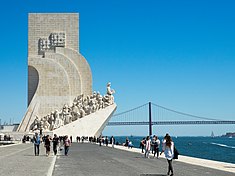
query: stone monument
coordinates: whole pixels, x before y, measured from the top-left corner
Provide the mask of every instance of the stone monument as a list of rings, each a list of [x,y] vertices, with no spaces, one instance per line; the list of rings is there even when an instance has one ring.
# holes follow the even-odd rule
[[[107,94],[103,96],[96,92],[92,93],[92,76],[90,67],[85,58],[79,53],[79,15],[76,13],[30,13],[28,20],[28,109],[18,128],[18,132],[27,132],[42,129],[45,131],[56,131],[60,135],[72,133],[68,130],[72,125],[78,135],[99,135],[105,126],[116,107],[113,96],[114,91],[110,89],[110,85],[107,86]],[[88,132],[92,128],[93,132]],[[96,122],[96,125],[90,125]],[[98,118],[92,117],[88,116],[95,116]]]

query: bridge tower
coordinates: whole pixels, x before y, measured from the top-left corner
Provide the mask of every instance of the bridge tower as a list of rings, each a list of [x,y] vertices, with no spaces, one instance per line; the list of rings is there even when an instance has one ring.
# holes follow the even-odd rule
[[[149,102],[149,136],[153,135],[152,134],[152,119],[151,106],[151,102]]]

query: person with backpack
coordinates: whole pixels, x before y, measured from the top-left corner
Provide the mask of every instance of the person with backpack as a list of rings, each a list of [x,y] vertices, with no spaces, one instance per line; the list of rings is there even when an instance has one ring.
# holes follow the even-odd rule
[[[34,148],[35,156],[39,156],[39,150],[40,144],[41,142],[40,137],[36,131],[34,138],[33,136]]]

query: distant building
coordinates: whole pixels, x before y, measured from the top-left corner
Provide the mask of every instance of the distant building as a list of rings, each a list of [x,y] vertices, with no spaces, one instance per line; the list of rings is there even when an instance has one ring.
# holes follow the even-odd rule
[[[4,132],[8,133],[6,132],[12,132],[16,131],[19,125],[20,124],[14,124],[10,125],[0,125],[0,132],[2,133],[6,133]]]
[[[224,135],[221,136],[223,137],[235,137],[235,132],[229,132]]]

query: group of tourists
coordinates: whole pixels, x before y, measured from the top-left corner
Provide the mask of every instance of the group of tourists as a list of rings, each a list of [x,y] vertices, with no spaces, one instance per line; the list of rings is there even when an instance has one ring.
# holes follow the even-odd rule
[[[36,132],[33,138],[34,148],[34,150],[35,156],[39,156],[40,148],[40,144],[43,143],[46,151],[46,156],[48,156],[50,155],[51,147],[51,143],[52,143],[54,155],[57,155],[58,151],[58,150],[62,150],[64,147],[64,153],[66,157],[68,154],[69,148],[71,145],[71,141],[66,134],[66,136],[60,136],[58,137],[55,133],[53,138],[52,139],[49,135],[41,137],[37,132]]]
[[[149,158],[150,151],[152,150],[152,154],[155,155],[153,156],[159,158],[159,154],[160,140],[159,141],[158,136],[154,135],[152,139],[152,141],[148,135],[147,137],[142,139],[140,142],[140,148],[143,150],[140,152],[145,153],[145,157]]]
[[[178,153],[174,146],[174,141],[173,143],[172,139],[169,134],[166,134],[161,143],[158,137],[159,136],[153,135],[152,139],[148,136],[140,141],[140,145],[141,151],[147,159],[151,157],[149,156],[152,150],[152,152],[153,156],[157,158],[163,153],[165,154],[165,158],[167,159],[168,166],[168,170],[167,175],[169,175],[173,176],[173,168],[172,163],[173,159],[178,159]],[[53,149],[54,155],[57,155],[58,149],[61,150],[64,148],[64,155],[66,156],[68,155],[69,147],[71,146],[72,140],[72,136],[70,136],[70,139],[67,135],[65,136],[60,136],[58,137],[55,133],[53,138],[52,139],[49,135],[42,137],[41,137],[37,132],[33,138],[35,154],[35,156],[39,156],[39,152],[40,144],[43,143],[46,150],[46,156],[50,155],[51,146],[51,142],[53,145]],[[115,143],[115,139],[113,136],[109,139],[106,135],[106,137],[101,136],[96,138],[97,137],[81,137],[77,136],[76,138],[77,142],[83,141],[82,142],[82,143],[86,140],[90,142],[99,143],[100,147],[102,143],[107,146],[111,144],[113,148]],[[134,147],[130,140],[127,137],[126,140],[123,146],[125,146],[129,148],[130,148]],[[160,145],[161,147],[161,153],[160,150]]]
[[[174,145],[174,141],[173,143],[172,139],[168,133],[167,133],[163,139],[162,142],[162,149],[160,155],[163,153],[165,154],[165,158],[167,159],[168,166],[168,170],[167,175],[171,175],[172,176],[174,175],[173,172],[172,160],[174,159],[178,159],[178,153],[175,148]],[[154,156],[155,157],[159,158],[159,150],[161,142],[160,141],[158,138],[158,136],[154,135],[152,140],[151,141],[150,136],[146,136],[148,137],[142,139],[140,143],[140,148],[142,149],[142,153],[145,153],[145,157],[148,158],[152,148],[152,153]]]
[[[97,137],[97,141],[95,141],[99,143],[99,146],[101,146],[101,144],[108,146],[110,143],[112,145],[112,149],[113,147],[114,149],[115,139],[112,135],[110,139],[106,136],[107,137],[101,136],[100,135],[98,139]]]

